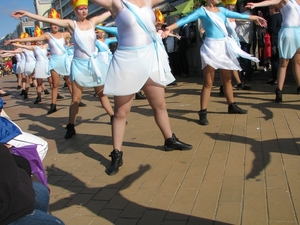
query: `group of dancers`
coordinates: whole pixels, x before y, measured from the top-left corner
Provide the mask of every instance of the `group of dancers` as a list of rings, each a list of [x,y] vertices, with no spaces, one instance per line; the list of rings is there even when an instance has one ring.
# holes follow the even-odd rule
[[[84,87],[94,87],[100,101],[104,108],[111,117],[112,127],[113,150],[110,155],[112,161],[105,170],[108,175],[115,175],[123,163],[123,157],[122,146],[127,118],[130,111],[134,94],[143,89],[154,112],[154,118],[165,140],[164,147],[165,151],[178,150],[191,150],[192,146],[179,140],[172,131],[169,121],[165,100],[165,87],[175,80],[170,69],[167,55],[161,39],[167,37],[172,30],[191,22],[200,19],[206,32],[206,37],[200,50],[204,80],[200,101],[199,121],[201,125],[208,125],[207,109],[216,69],[220,69],[223,87],[228,106],[228,113],[246,114],[247,110],[239,108],[234,100],[231,81],[232,71],[242,70],[237,59],[241,57],[255,61],[258,60],[240,49],[234,30],[230,26],[228,18],[247,20],[253,21],[261,27],[266,27],[266,20],[260,16],[240,14],[218,6],[219,0],[208,0],[205,6],[199,8],[189,15],[166,27],[159,35],[156,31],[155,24],[155,18],[152,8],[164,0],[92,0],[92,2],[105,8],[109,11],[97,16],[87,19],[88,11],[88,0],[71,1],[77,20],[65,19],[60,19],[58,14],[46,17],[19,10],[12,13],[13,17],[20,18],[25,16],[51,24],[51,32],[43,34],[39,37],[10,40],[10,43],[24,41],[47,41],[51,52],[49,68],[53,84],[51,111],[56,111],[56,104],[57,90],[59,83],[59,75],[64,75],[72,98],[69,111],[69,121],[65,138],[71,138],[75,133],[75,121]],[[295,56],[296,60],[295,70],[296,78],[299,71],[299,64],[300,43],[293,44],[287,51],[283,42],[287,42],[286,34],[291,32],[291,28],[287,21],[287,26],[282,26],[289,32],[283,32],[279,46],[281,62],[279,72],[284,70],[289,58]],[[104,41],[97,42],[97,36],[101,41],[101,34],[95,34],[95,29],[103,31],[107,28],[98,25],[111,16],[115,19],[116,26],[115,35],[118,46],[113,56]],[[280,3],[282,8],[300,17],[297,11],[299,4],[294,0],[271,0],[260,3],[247,3],[250,8]],[[65,41],[71,34],[74,47],[71,61],[66,49]],[[114,95],[114,110],[109,101],[107,95]],[[282,86],[276,93],[276,99],[281,98]],[[67,28],[70,32],[59,32],[58,27]],[[299,36],[300,25],[292,31]],[[292,20],[297,24],[300,20]],[[279,77],[278,83],[283,85]],[[287,20],[291,17],[282,16]],[[297,5],[293,6],[293,1]]]

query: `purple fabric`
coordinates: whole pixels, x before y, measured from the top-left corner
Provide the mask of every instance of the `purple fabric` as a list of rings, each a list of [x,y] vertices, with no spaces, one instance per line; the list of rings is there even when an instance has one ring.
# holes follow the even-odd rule
[[[36,176],[40,181],[42,183],[50,190],[48,186],[47,179],[43,165],[37,151],[37,145],[27,145],[29,146],[17,147],[12,147],[11,150],[13,153],[13,154],[21,156],[27,159],[29,162],[31,166],[32,173],[36,175]]]

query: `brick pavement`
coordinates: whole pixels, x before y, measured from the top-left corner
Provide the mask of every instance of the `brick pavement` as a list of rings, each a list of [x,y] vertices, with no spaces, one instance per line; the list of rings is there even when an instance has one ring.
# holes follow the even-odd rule
[[[59,92],[66,98],[58,101],[58,111],[51,115],[46,115],[50,102],[50,96],[43,96],[42,102],[37,105],[32,104],[36,96],[32,87],[27,101],[23,100],[16,89],[15,75],[8,76],[0,79],[0,87],[11,92],[12,96],[4,97],[6,113],[24,130],[45,138],[49,144],[48,154],[43,162],[46,170],[51,191],[51,200],[50,207],[51,213],[59,217],[68,225],[88,225],[110,224],[131,225],[135,224],[148,225],[161,224],[165,225],[198,224],[241,224],[245,225],[262,224],[299,224],[300,208],[300,159],[299,155],[300,131],[299,112],[300,104],[293,78],[289,76],[285,86],[282,104],[273,103],[275,87],[265,84],[270,76],[265,74],[256,75],[251,83],[252,91],[234,91],[236,103],[250,112],[246,115],[228,115],[225,99],[218,96],[218,78],[216,80],[208,110],[209,126],[198,126],[199,95],[202,82],[202,77],[179,78],[178,86],[166,87],[166,99],[173,132],[182,140],[192,144],[194,148],[190,151],[177,151],[167,152],[163,151],[163,138],[154,122],[152,111],[146,100],[134,100],[124,139],[124,164],[116,176],[107,176],[104,171],[110,159],[108,155],[112,148],[109,118],[93,94],[93,89],[85,89],[83,100],[88,106],[80,109],[76,126],[77,135],[68,140],[64,140],[65,126],[68,121],[68,107],[71,96],[62,87]]]

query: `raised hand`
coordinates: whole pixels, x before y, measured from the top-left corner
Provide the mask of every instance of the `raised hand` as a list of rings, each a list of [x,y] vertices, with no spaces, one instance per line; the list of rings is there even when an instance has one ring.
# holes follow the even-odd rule
[[[257,24],[262,27],[266,27],[267,26],[267,22],[264,18],[260,17],[258,17],[256,21]]]
[[[10,45],[12,42],[11,40],[7,40],[4,42],[4,46]]]
[[[21,18],[27,15],[25,14],[28,12],[21,10],[16,10],[18,11],[13,11],[15,12],[11,13],[11,17],[16,18]]]
[[[255,7],[255,3],[250,2],[248,3],[247,4],[245,7],[250,9],[254,9]]]

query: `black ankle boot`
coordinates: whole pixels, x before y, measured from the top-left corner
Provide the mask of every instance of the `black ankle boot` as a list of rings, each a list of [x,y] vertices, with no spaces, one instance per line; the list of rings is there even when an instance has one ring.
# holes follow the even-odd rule
[[[278,88],[276,88],[275,93],[276,95],[275,102],[278,103],[282,102],[282,91]]]
[[[122,156],[123,156],[123,152],[116,149],[114,149],[109,156],[111,157],[111,162],[107,167],[105,172],[109,175],[114,175],[118,173],[119,169],[119,167],[123,165],[123,161]]]
[[[20,96],[22,96],[27,92],[24,90],[22,90],[20,94]]]
[[[65,129],[67,129],[67,131],[64,137],[65,139],[69,139],[70,138],[74,135],[76,134],[76,132],[74,128],[74,124],[70,124],[70,122],[66,127]]]
[[[57,94],[57,99],[64,99],[64,97],[59,94]]]
[[[231,114],[247,114],[248,111],[240,108],[241,107],[238,107],[236,103],[233,103],[229,105],[228,108],[228,113]]]
[[[144,99],[146,99],[146,96],[140,92],[138,92],[137,94],[136,92],[135,99],[139,100]]]
[[[180,141],[179,140],[175,135],[176,134],[172,134],[172,137],[165,140],[165,141],[164,147],[165,151],[180,150],[188,150],[192,149],[192,145],[190,145]]]
[[[51,114],[57,111],[56,106],[57,105],[52,103],[50,104],[50,108],[47,113],[47,114]]]
[[[41,97],[37,97],[35,101],[34,100],[34,104],[39,104],[37,103],[41,102]]]
[[[203,109],[205,110],[201,110],[198,112],[199,118],[199,124],[202,125],[208,125],[209,123],[207,119],[207,109]]]
[[[28,93],[26,91],[23,96],[23,99],[28,99]]]

